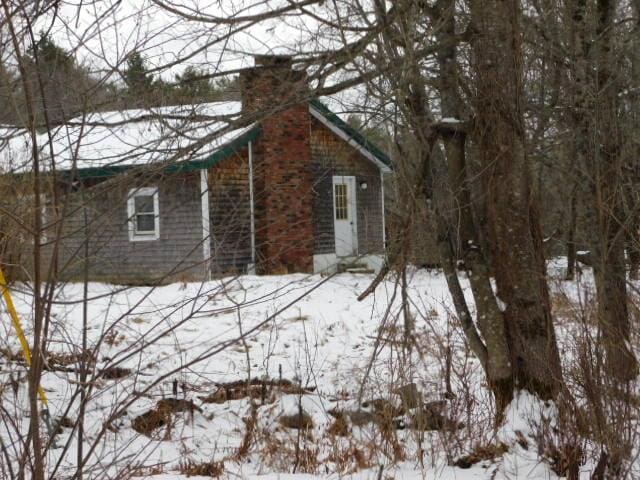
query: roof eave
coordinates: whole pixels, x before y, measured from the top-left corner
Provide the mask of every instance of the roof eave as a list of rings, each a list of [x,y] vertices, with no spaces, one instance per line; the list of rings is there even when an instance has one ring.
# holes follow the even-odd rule
[[[364,137],[347,124],[320,102],[316,100],[312,100],[309,105],[309,110],[312,116],[353,147],[369,160],[376,164],[381,171],[389,174],[392,170],[390,159],[379,149],[369,142],[364,139]]]
[[[210,154],[200,159],[192,159],[166,165],[162,169],[163,173],[186,173],[213,167],[218,163],[238,152],[250,142],[255,141],[260,135],[261,131],[260,127],[256,125],[221,147]],[[142,170],[147,168],[151,165],[108,165],[100,167],[91,167],[60,171],[60,173],[75,179],[104,178],[117,175],[127,171],[138,169]]]

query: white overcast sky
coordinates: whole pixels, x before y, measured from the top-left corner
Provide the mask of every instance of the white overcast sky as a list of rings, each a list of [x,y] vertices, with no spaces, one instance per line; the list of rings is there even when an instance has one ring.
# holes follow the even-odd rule
[[[211,73],[241,68],[252,64],[251,54],[310,52],[334,43],[320,35],[318,22],[298,12],[251,24],[233,25],[190,21],[164,10],[149,0],[107,0],[93,2],[66,1],[56,14],[40,20],[37,31],[50,31],[53,38],[66,49],[74,52],[78,60],[96,70],[117,68],[128,53],[138,50],[147,58],[150,66],[161,69],[162,76],[169,79],[189,65],[207,68]],[[276,9],[288,5],[288,1],[231,0],[207,2],[181,0],[179,9],[201,16],[211,15],[226,19],[236,18]]]
[[[38,19],[33,29],[37,33],[48,32],[60,46],[73,53],[78,62],[89,68],[97,78],[106,75],[109,81],[120,81],[127,55],[134,51],[142,52],[154,74],[170,81],[189,65],[205,69],[211,74],[224,73],[253,65],[252,55],[269,53],[288,54],[315,52],[341,46],[341,41],[329,27],[298,10],[267,20],[251,23],[235,24],[189,20],[161,8],[151,0],[61,0],[57,10],[51,10],[47,16]],[[195,16],[234,19],[276,10],[291,4],[289,0],[158,0]],[[363,97],[352,90],[344,94],[334,96],[330,103],[333,110],[350,110],[349,104],[357,104]],[[323,19],[330,19],[334,14],[329,9],[335,2],[325,2],[325,4],[306,8]],[[6,37],[6,28],[2,27],[4,52],[0,52],[6,64],[10,64],[11,49]],[[346,0],[339,0],[346,9],[352,5]]]

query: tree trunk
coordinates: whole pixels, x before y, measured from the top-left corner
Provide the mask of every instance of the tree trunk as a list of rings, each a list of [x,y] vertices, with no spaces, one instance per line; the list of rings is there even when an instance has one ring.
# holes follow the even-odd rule
[[[33,205],[33,331],[33,342],[31,346],[31,363],[28,370],[28,386],[29,422],[28,437],[31,443],[32,472],[32,478],[36,480],[45,480],[45,454],[40,427],[40,412],[38,406],[38,393],[42,372],[42,329],[44,321],[45,306],[41,290],[42,285],[41,268],[41,236],[42,232],[40,196],[42,192],[40,173],[40,158],[36,134],[35,97],[26,76],[24,57],[21,53],[21,46],[14,25],[14,17],[6,0],[0,0],[7,22],[8,29],[20,73],[23,87],[28,121],[27,125],[31,143],[31,153]]]
[[[569,216],[569,225],[567,235],[567,269],[565,279],[568,280],[572,280],[575,278],[575,274],[577,259],[576,237],[577,217],[577,195],[576,188],[574,188],[571,194]]]
[[[452,220],[445,212],[451,212],[452,201],[447,180],[447,170],[445,158],[439,148],[434,146],[434,133],[431,128],[432,120],[430,113],[426,106],[426,93],[425,86],[415,67],[411,80],[411,85],[406,96],[405,103],[416,147],[421,169],[420,176],[421,196],[426,199],[427,207],[426,211],[433,221],[437,231],[436,246],[453,304],[469,347],[479,360],[485,372],[488,372],[488,350],[477,329],[466,300],[458,275],[455,250],[456,238],[452,231]]]
[[[640,188],[640,181],[633,179],[633,185],[628,194],[631,212],[626,236],[626,244],[629,267],[629,277],[633,280],[640,280],[640,198],[637,192],[632,191]]]
[[[596,38],[593,48],[595,54],[593,75],[594,83],[595,101],[592,118],[592,136],[596,142],[588,151],[588,172],[593,176],[594,192],[592,199],[597,217],[598,235],[594,237],[593,256],[598,305],[598,318],[602,332],[606,356],[605,366],[609,374],[620,382],[627,382],[635,378],[638,372],[638,364],[629,344],[630,330],[626,282],[624,202],[623,183],[623,160],[621,149],[622,140],[618,123],[618,83],[611,73],[612,54],[610,45],[616,6],[615,0],[598,0]]]
[[[467,273],[476,305],[478,325],[485,342],[488,356],[486,371],[489,384],[494,394],[499,412],[505,408],[513,396],[513,382],[512,369],[504,319],[491,285],[489,266],[479,240],[473,214],[465,147],[467,134],[454,128],[447,130],[444,124],[441,134],[448,166],[448,186],[453,197],[452,206],[455,212],[452,224],[458,226],[457,242],[460,246],[462,259]],[[433,16],[438,25],[437,32],[439,76],[438,84],[441,98],[441,117],[461,120],[464,114],[462,101],[458,88],[457,40],[455,32],[455,0],[441,0],[436,3]]]
[[[631,76],[629,84],[637,88],[630,88],[628,101],[629,107],[628,133],[626,166],[630,173],[626,190],[627,196],[627,206],[629,221],[626,230],[627,234],[626,243],[629,262],[629,275],[631,279],[636,280],[640,279],[640,159],[638,159],[638,149],[640,149],[640,114],[638,110],[640,103],[640,91],[637,87],[640,83],[640,39],[637,30],[631,45]],[[636,31],[640,26],[640,0],[635,0],[632,5],[636,24]]]
[[[471,5],[472,22],[477,32],[472,41],[473,61],[476,89],[475,107],[476,121],[474,133],[486,182],[487,219],[492,261],[499,297],[503,304],[516,388],[526,388],[542,398],[554,398],[562,386],[562,374],[552,321],[543,251],[541,228],[536,203],[531,192],[530,167],[524,144],[525,138],[522,108],[523,95],[520,5],[516,0],[472,0]]]

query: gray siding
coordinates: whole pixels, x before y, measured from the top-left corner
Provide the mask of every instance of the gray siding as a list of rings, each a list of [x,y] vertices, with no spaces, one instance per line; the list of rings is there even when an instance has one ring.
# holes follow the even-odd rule
[[[123,175],[106,181],[73,195],[73,201],[65,217],[63,238],[58,258],[58,270],[61,278],[74,279],[82,278],[86,258],[90,279],[120,283],[148,283],[176,280],[192,280],[204,278],[205,267],[203,259],[200,184],[199,171],[194,173],[142,179]],[[160,239],[143,241],[130,241],[128,231],[127,197],[131,187],[157,186],[159,194],[159,211]],[[85,252],[86,237],[89,241],[88,257]]]
[[[313,119],[311,136],[312,162],[314,174],[314,202],[315,254],[335,253],[335,244],[333,210],[333,195],[332,176],[337,175],[356,176],[356,195],[358,238],[358,254],[378,254],[383,252],[383,225],[380,170],[377,166],[315,119]],[[363,190],[358,186],[363,182],[367,182],[367,189]]]
[[[246,148],[237,154],[225,160],[211,169],[209,173],[211,236],[212,275],[216,275],[245,272],[248,264],[252,262],[251,253],[251,222],[248,153]]]
[[[122,175],[86,186],[82,192],[75,192],[64,216],[63,237],[57,256],[57,269],[61,279],[81,279],[86,265],[90,279],[122,283],[147,283],[203,279],[208,265],[214,275],[244,272],[251,261],[251,219],[248,153],[246,148],[209,170],[210,220],[210,235],[211,259],[205,259],[203,253],[200,172],[162,176],[149,172],[144,176]],[[313,204],[314,254],[335,253],[332,178],[335,174],[356,176],[356,198],[358,219],[358,254],[383,253],[380,172],[378,167],[314,119],[311,128],[311,146],[313,177]],[[131,187],[157,186],[159,190],[160,239],[147,241],[129,241],[126,200]],[[365,191],[358,187],[363,181],[369,186]]]

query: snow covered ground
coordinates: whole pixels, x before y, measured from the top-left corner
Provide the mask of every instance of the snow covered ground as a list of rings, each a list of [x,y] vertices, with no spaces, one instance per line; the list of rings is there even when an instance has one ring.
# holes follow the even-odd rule
[[[82,345],[83,321],[87,326],[86,343],[96,359],[91,364],[83,454],[90,453],[86,469],[89,478],[123,478],[127,474],[165,480],[184,478],[185,466],[222,461],[225,477],[270,479],[349,478],[461,479],[558,478],[536,452],[522,447],[513,431],[534,435],[526,419],[553,418],[553,409],[523,395],[507,412],[507,425],[496,432],[491,426],[491,403],[479,365],[466,348],[453,319],[444,277],[437,271],[417,270],[410,273],[409,295],[414,326],[411,349],[403,348],[405,319],[400,305],[400,288],[392,278],[382,283],[373,294],[360,303],[355,298],[371,283],[373,276],[344,274],[329,278],[316,275],[244,276],[197,284],[176,284],[155,288],[126,288],[103,284],[89,284],[85,312],[83,284],[69,284],[57,292],[52,312],[51,339],[47,350],[55,354],[41,382],[49,397],[51,418],[78,418],[79,363],[71,361]],[[446,399],[445,415],[464,427],[425,431],[410,428],[387,431],[374,422],[358,426],[353,419],[346,424],[347,436],[337,433],[332,410],[373,412],[372,399],[385,399],[396,406],[400,403],[396,388],[415,382],[424,402]],[[15,423],[4,422],[0,429],[4,444],[9,444],[28,428],[25,365],[0,357],[2,384],[18,379],[16,391],[2,393],[2,406]],[[77,457],[77,442],[71,428],[62,428],[48,454],[48,469],[60,478],[71,472]],[[250,379],[288,380],[287,388],[255,386],[256,397],[208,403],[205,398],[220,391],[220,384]],[[165,418],[164,424],[144,436],[133,429],[138,417],[156,408],[159,400],[172,398],[189,401]],[[509,452],[464,469],[450,464],[481,444],[507,443]],[[310,415],[313,426],[305,431],[282,426],[282,416],[299,414],[300,408]],[[25,324],[30,325],[32,296],[18,287],[13,296]],[[8,322],[4,321],[2,351],[16,354],[20,348]],[[580,289],[569,284],[569,295],[577,295]],[[447,396],[447,375],[453,395]]]

